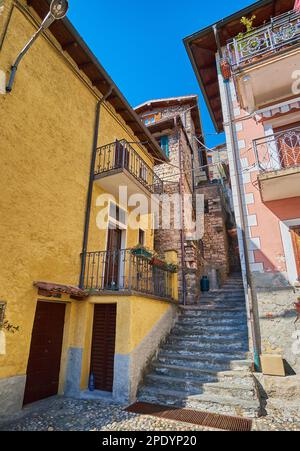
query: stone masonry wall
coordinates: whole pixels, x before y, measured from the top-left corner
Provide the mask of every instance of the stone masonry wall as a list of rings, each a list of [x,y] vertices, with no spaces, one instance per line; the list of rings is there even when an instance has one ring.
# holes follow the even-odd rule
[[[186,134],[180,126],[171,133],[168,133],[169,141],[169,164],[160,164],[155,167],[155,172],[165,183],[165,194],[171,195],[180,193],[180,149],[182,153],[183,179],[183,193],[187,195],[193,195],[193,185],[192,154],[190,145],[194,146],[193,137],[195,129],[189,105],[177,105],[179,106],[160,109],[155,109],[155,112],[161,116],[161,119],[172,118],[180,115]],[[200,294],[200,280],[202,268],[202,259],[199,250],[199,243],[195,242],[189,240],[188,228],[188,224],[185,224],[184,237],[184,266],[186,289],[186,301],[190,304],[197,302]],[[167,251],[172,250],[176,250],[178,254],[179,268],[178,278],[179,288],[179,301],[183,302],[183,288],[182,251],[182,237],[181,230],[174,230],[174,212],[171,214],[172,218],[171,230],[162,230],[162,219],[160,214],[160,227],[155,233],[155,249],[159,254],[163,254]]]
[[[222,203],[222,196],[219,185],[214,185],[208,184],[196,189],[197,194],[203,194],[207,203],[208,211],[205,215],[205,222],[203,242],[203,248],[204,264],[207,270],[216,269],[219,271],[221,278],[221,283],[225,280],[229,272],[229,248],[226,221],[226,212]]]
[[[256,288],[260,335],[261,349],[262,353],[271,354],[278,354],[283,356],[287,363],[289,370],[293,370],[295,373],[300,374],[300,321],[295,324],[297,318],[297,314],[295,308],[295,304],[300,296],[300,290],[289,287],[283,287],[277,286],[278,282],[272,274],[267,275],[257,274],[253,273],[252,277]]]

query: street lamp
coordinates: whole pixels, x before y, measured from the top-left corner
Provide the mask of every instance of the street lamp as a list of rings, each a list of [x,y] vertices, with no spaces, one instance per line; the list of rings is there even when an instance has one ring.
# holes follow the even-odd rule
[[[50,11],[45,18],[37,32],[34,34],[30,40],[19,54],[15,62],[11,68],[11,72],[9,82],[5,90],[9,93],[11,92],[13,87],[14,81],[19,64],[25,55],[39,36],[42,33],[51,26],[54,21],[63,19],[66,15],[68,10],[69,5],[68,4],[68,0],[52,0],[50,7]]]

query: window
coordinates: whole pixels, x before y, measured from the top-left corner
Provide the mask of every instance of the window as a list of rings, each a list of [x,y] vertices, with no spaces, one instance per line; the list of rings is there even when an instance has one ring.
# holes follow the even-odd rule
[[[141,229],[139,229],[139,243],[137,244],[144,246],[145,244],[145,231],[144,231]]]
[[[169,138],[168,136],[165,136],[161,137],[160,141],[160,145],[162,149],[165,153],[168,158],[169,156]]]
[[[144,122],[146,126],[147,125],[154,124],[155,122],[155,117],[154,115],[152,116],[147,116],[149,117],[145,118]]]
[[[0,301],[0,329],[2,325],[3,326],[4,321],[5,309],[6,305],[5,303]]]

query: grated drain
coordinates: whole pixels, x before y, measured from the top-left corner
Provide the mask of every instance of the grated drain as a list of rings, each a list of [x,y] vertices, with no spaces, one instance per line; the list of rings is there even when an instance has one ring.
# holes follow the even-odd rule
[[[211,428],[237,432],[248,432],[252,430],[252,421],[244,418],[221,415],[179,408],[174,408],[146,403],[141,403],[137,402],[125,410],[130,413],[153,416],[164,419],[177,421]]]

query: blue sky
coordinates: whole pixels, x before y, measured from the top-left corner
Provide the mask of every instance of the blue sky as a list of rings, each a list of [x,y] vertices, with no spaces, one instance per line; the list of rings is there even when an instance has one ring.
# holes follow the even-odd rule
[[[153,0],[146,2],[135,0],[124,1],[118,0],[84,0],[78,1],[70,0],[70,10],[68,16],[89,46],[128,100],[131,105],[135,106],[149,99],[201,93],[191,65],[182,42],[183,38],[251,4],[253,0],[241,0],[229,1],[219,0],[209,1],[190,0],[186,1],[172,0]],[[215,136],[215,131],[204,102],[201,96],[200,104],[207,144],[212,146],[224,141],[224,136]]]

